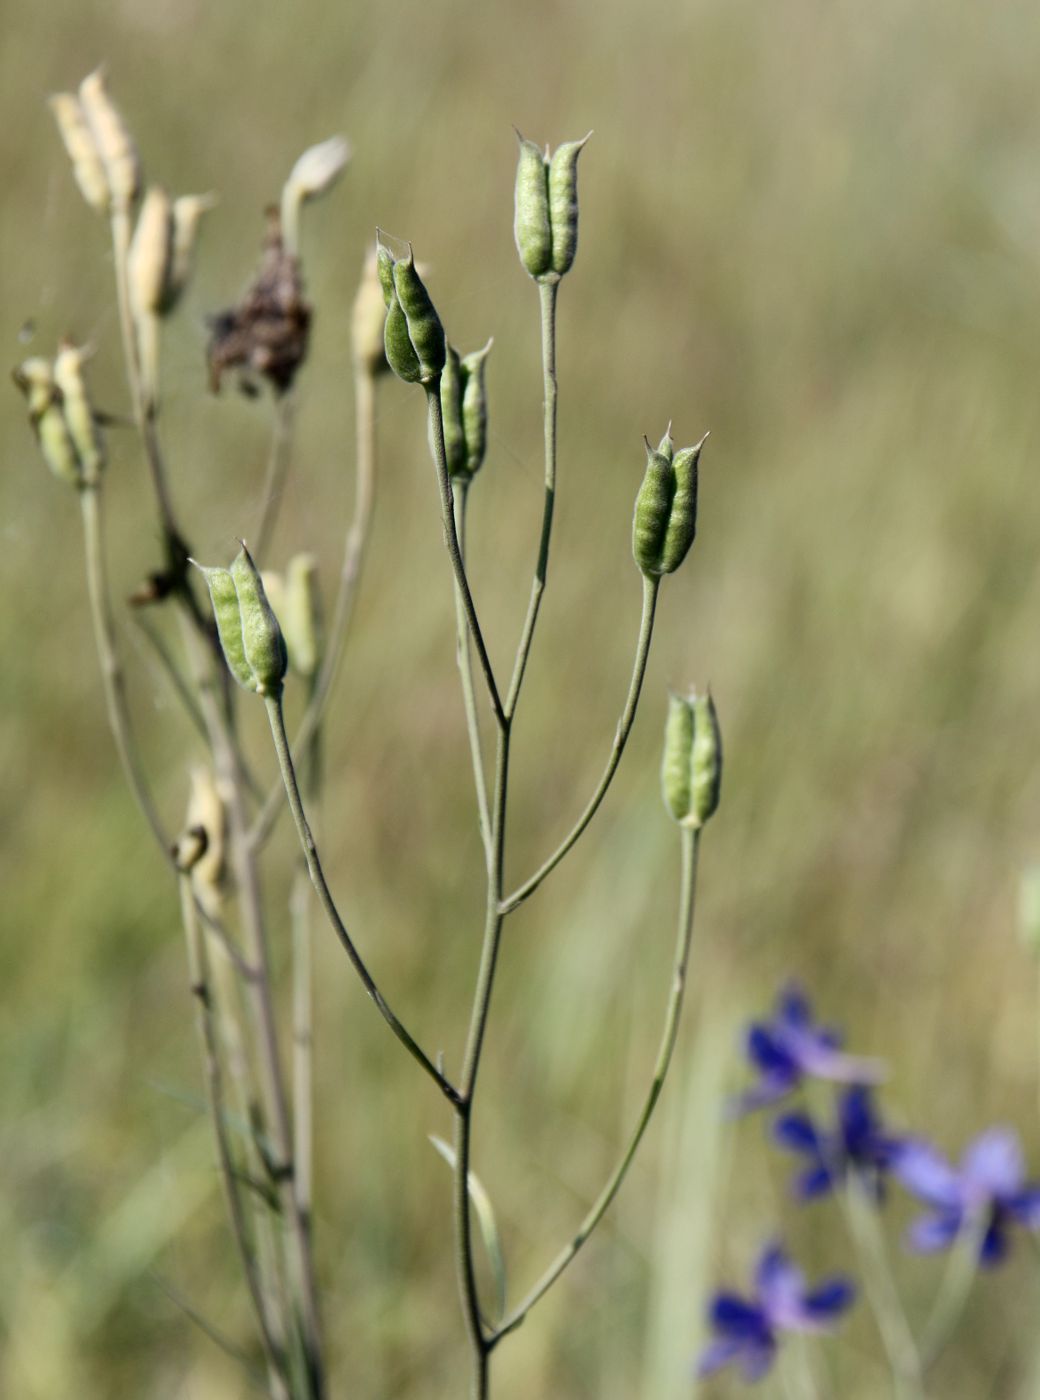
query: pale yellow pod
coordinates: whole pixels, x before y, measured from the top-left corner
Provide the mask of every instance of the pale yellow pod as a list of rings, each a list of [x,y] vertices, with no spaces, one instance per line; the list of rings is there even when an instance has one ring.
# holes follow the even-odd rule
[[[140,163],[135,144],[120,113],[108,94],[104,72],[100,67],[87,76],[79,86],[79,100],[104,167],[113,205],[118,209],[129,210],[140,191],[141,181]]]
[[[175,305],[189,280],[199,225],[202,215],[217,204],[217,195],[210,194],[181,196],[174,200],[172,208],[172,256],[161,308],[162,314],[167,314]]]
[[[352,347],[355,364],[372,376],[388,370],[384,347],[384,332],[387,310],[379,275],[376,251],[372,250],[366,256],[352,311]]]
[[[309,678],[314,676],[321,662],[324,646],[322,609],[317,558],[309,552],[294,555],[288,566],[285,593],[285,611],[281,616],[283,620],[283,631],[292,667],[299,675]]]
[[[86,387],[83,371],[86,354],[83,348],[63,343],[54,362],[54,382],[61,396],[62,412],[78,456],[84,484],[97,484],[105,464],[105,449]]]
[[[191,870],[193,888],[201,904],[211,916],[216,916],[222,899],[226,878],[226,854],[227,822],[226,809],[213,775],[207,766],[199,765],[191,769],[191,787],[185,822],[188,832],[198,828],[205,833],[206,842],[204,852],[194,860]]]
[[[58,93],[48,100],[56,121],[60,135],[72,165],[75,180],[88,205],[100,213],[107,213],[110,201],[110,192],[107,176],[91,129],[79,100],[72,93]]]
[[[131,302],[135,316],[139,318],[161,314],[166,299],[173,260],[174,226],[172,204],[168,194],[161,186],[150,186],[140,209],[129,252],[128,273]]]

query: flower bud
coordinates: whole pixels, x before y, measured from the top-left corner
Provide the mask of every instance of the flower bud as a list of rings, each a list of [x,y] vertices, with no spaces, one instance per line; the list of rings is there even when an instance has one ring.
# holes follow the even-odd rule
[[[355,364],[372,377],[388,370],[384,346],[384,331],[387,314],[387,308],[379,277],[377,254],[369,253],[366,257],[353,306],[352,319],[352,345]]]
[[[168,193],[160,186],[150,186],[142,202],[129,252],[128,277],[132,309],[138,319],[160,314],[167,296],[173,256],[174,226],[172,206]]]
[[[14,382],[26,397],[31,423],[47,465],[57,478],[72,486],[81,487],[83,481],[78,454],[62,409],[61,393],[55,383],[52,364],[40,356],[25,361],[13,373]]]
[[[662,788],[665,805],[674,819],[685,828],[699,829],[710,819],[719,804],[722,766],[721,738],[714,704],[710,692],[699,694],[692,690],[688,696],[670,695],[662,767]]]
[[[79,99],[103,165],[113,205],[118,209],[129,210],[139,193],[141,181],[140,163],[134,142],[121,115],[109,96],[103,71],[99,68],[86,77],[79,87]]]
[[[78,98],[72,93],[60,93],[50,97],[49,104],[55,117],[59,132],[72,165],[75,180],[88,205],[100,213],[107,213],[110,199],[108,180],[92,131]]]
[[[244,543],[229,570],[237,593],[240,612],[242,641],[245,658],[255,680],[255,688],[261,694],[277,694],[281,689],[287,665],[287,653],[279,625],[267,599],[259,573]]]
[[[83,376],[83,366],[86,356],[83,348],[63,341],[55,361],[53,372],[55,385],[61,397],[62,412],[79,461],[83,484],[94,485],[99,479],[105,463],[105,449]]]
[[[637,564],[645,576],[658,576],[673,572],[681,565],[695,538],[696,527],[698,464],[704,438],[694,446],[675,453],[670,435],[666,434],[656,451],[646,442],[647,460],[645,475],[636,500],[633,523],[633,553]]]
[[[577,160],[591,133],[581,140],[563,143],[551,157],[517,133],[520,145],[515,190],[514,236],[522,264],[535,280],[556,280],[571,268],[576,253],[578,227]]]

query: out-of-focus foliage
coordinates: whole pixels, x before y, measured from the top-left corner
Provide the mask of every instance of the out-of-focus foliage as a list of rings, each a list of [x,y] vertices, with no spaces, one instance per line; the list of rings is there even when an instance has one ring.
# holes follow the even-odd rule
[[[724,1126],[718,1111],[735,1078],[737,1026],[793,969],[862,1047],[893,1062],[892,1111],[956,1153],[986,1121],[1015,1120],[1037,1165],[1034,971],[1013,932],[1018,873],[1040,844],[1040,486],[1040,87],[1040,10],[1020,0],[967,8],[929,0],[546,4],[305,5],[57,2],[7,7],[0,50],[3,340],[11,365],[65,333],[98,346],[91,385],[106,410],[126,411],[104,231],[76,191],[44,100],[102,59],[154,179],[222,195],[200,238],[196,273],[167,338],[164,425],[176,495],[199,558],[224,558],[255,523],[269,420],[262,403],[206,394],[204,314],[234,301],[252,274],[261,218],[301,148],[338,129],[355,144],[351,170],[302,231],[315,337],[301,385],[300,442],[275,554],[312,549],[332,582],[351,488],[349,317],[355,281],[376,223],[417,243],[453,344],[494,342],[488,458],[472,497],[470,558],[493,654],[503,665],[522,619],[541,503],[537,304],[512,244],[513,124],[543,143],[595,128],[582,160],[582,248],[560,296],[561,486],[550,590],[516,743],[511,875],[522,878],[566,830],[599,773],[623,696],[640,608],[628,534],[646,434],[693,442],[709,427],[693,559],[665,589],[643,711],[612,794],[581,848],[514,921],[504,953],[474,1167],[493,1188],[515,1287],[534,1277],[598,1190],[650,1069],[670,956],[677,856],[657,787],[666,686],[710,679],[727,738],[726,792],[704,845],[691,1011],[662,1113],[606,1232],[497,1357],[496,1397],[685,1397],[710,1279],[742,1275],[785,1189],[752,1124]],[[174,891],[124,790],[107,734],[83,599],[75,505],[41,467],[15,393],[0,397],[0,832],[2,906],[0,1390],[26,1400],[79,1395],[236,1395],[239,1373],[170,1300],[171,1288],[233,1337],[248,1326],[204,1121]],[[381,480],[370,571],[331,720],[324,836],[333,884],[373,967],[421,1038],[457,1064],[478,946],[482,877],[453,652],[454,616],[420,408],[404,387],[386,381],[380,397]],[[318,1252],[334,1366],[357,1396],[457,1396],[464,1362],[449,1250],[448,1178],[425,1139],[446,1129],[446,1110],[373,1014],[331,938],[318,940]],[[1037,1292],[1025,1272],[986,1280],[966,1334],[942,1370],[944,1396],[1029,1395]],[[130,593],[157,550],[145,475],[130,434],[110,432],[114,588]],[[126,627],[134,697],[170,820],[185,804],[190,733]],[[881,1394],[867,1318],[855,1319],[834,1394]],[[913,1259],[899,1265],[914,1315],[927,1312],[935,1266]],[[841,1264],[844,1245],[803,1219],[819,1266]],[[274,772],[257,726],[258,767]]]

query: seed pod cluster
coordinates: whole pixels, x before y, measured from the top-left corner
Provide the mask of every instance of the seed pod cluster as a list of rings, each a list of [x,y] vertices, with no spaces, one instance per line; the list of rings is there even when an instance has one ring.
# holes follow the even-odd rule
[[[706,437],[692,447],[675,452],[669,431],[664,437],[656,450],[646,441],[647,460],[644,478],[636,499],[633,523],[633,553],[637,564],[644,575],[652,577],[674,572],[682,563],[694,541],[696,532],[698,469],[700,453]]]
[[[387,362],[395,374],[405,382],[431,385],[443,371],[446,361],[446,339],[441,321],[415,265],[411,244],[406,257],[397,259],[383,243],[377,245],[377,271],[386,309],[384,332],[384,346]]]
[[[461,358],[453,347],[449,345],[440,388],[445,451],[449,476],[453,479],[469,481],[482,466],[486,452],[487,420],[485,365],[492,343],[491,339],[483,348]]]
[[[286,647],[277,618],[267,598],[261,577],[244,543],[229,569],[196,565],[204,575],[209,590],[219,637],[228,666],[236,681],[245,689],[264,695],[280,694],[287,666]]]
[[[722,766],[722,743],[715,707],[710,691],[702,694],[692,691],[687,695],[671,695],[666,723],[662,770],[662,792],[668,812],[682,827],[700,829],[717,810],[720,797]]]
[[[54,362],[41,357],[31,357],[14,370],[12,378],[27,399],[30,421],[47,465],[58,479],[78,488],[96,485],[105,464],[105,449],[83,376],[84,350],[64,341]]]
[[[141,171],[137,150],[126,124],[108,93],[104,72],[99,68],[82,81],[77,94],[59,93],[52,98],[50,103],[78,185],[89,205],[101,214],[113,211],[129,212],[140,193]]]
[[[539,281],[556,281],[569,270],[576,254],[578,230],[577,160],[591,133],[581,140],[563,143],[552,156],[518,134],[519,152],[515,190],[514,236],[522,264],[531,277]]]

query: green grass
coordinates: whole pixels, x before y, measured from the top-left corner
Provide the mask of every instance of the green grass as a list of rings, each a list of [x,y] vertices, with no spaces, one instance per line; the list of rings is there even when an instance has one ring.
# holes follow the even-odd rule
[[[794,970],[855,1043],[892,1061],[892,1110],[954,1152],[985,1122],[1016,1121],[1037,1164],[1035,974],[1013,933],[1018,872],[1040,843],[1037,507],[1040,125],[1036,7],[835,3],[521,6],[180,6],[148,5],[57,4],[11,10],[0,60],[4,108],[0,294],[10,364],[24,356],[16,331],[31,317],[41,354],[65,331],[98,343],[91,379],[105,408],[125,410],[105,235],[76,193],[43,99],[103,59],[153,175],[177,191],[217,188],[223,201],[202,232],[198,272],[168,341],[165,428],[176,493],[200,558],[224,558],[256,519],[267,423],[265,405],[205,395],[203,315],[233,301],[250,275],[267,203],[304,145],[342,129],[357,149],[341,189],[307,215],[304,258],[318,324],[303,385],[299,450],[275,549],[314,548],[331,585],[351,486],[348,308],[375,223],[413,240],[453,340],[466,351],[492,335],[490,460],[472,496],[472,576],[500,665],[523,617],[541,502],[537,299],[511,248],[512,122],[540,142],[596,132],[581,160],[582,245],[560,297],[561,489],[551,582],[517,739],[509,872],[518,880],[555,844],[597,778],[623,698],[640,606],[627,537],[645,433],[692,442],[706,429],[699,540],[684,571],[665,584],[643,710],[612,795],[581,847],[509,928],[489,1047],[474,1163],[496,1197],[518,1292],[573,1228],[612,1161],[654,1055],[672,937],[678,852],[656,788],[666,685],[711,679],[728,749],[722,808],[704,841],[693,991],[673,1082],[609,1227],[497,1357],[496,1397],[683,1397],[705,1289],[722,1273],[737,1280],[785,1204],[757,1122],[726,1128],[718,1108],[738,1079],[737,1029]],[[74,502],[43,472],[13,391],[0,399],[6,466],[0,477],[0,877],[3,901],[0,1121],[5,1125],[0,1390],[32,1400],[79,1394],[236,1395],[237,1371],[169,1301],[158,1275],[235,1338],[249,1329],[196,1094],[200,1082],[174,894],[116,773],[90,644]],[[326,863],[359,940],[421,1039],[458,1063],[477,951],[483,880],[451,641],[454,622],[419,395],[389,383],[380,397],[381,477],[370,570],[331,719]],[[319,1262],[340,1392],[382,1397],[458,1396],[465,1360],[450,1262],[449,1175],[425,1139],[447,1127],[443,1106],[379,1023],[330,938],[319,940]],[[973,1326],[939,1373],[944,1397],[1030,1396],[1037,1293],[1027,1250],[979,1290]],[[130,434],[112,432],[111,535],[116,596],[130,592],[155,554],[146,483]],[[185,732],[126,631],[135,703],[170,823],[183,808]],[[864,1400],[882,1392],[866,1316],[854,1321],[834,1392]],[[843,1262],[842,1237],[812,1217],[789,1227],[819,1267]],[[927,1311],[933,1266],[911,1259],[898,1265],[915,1315]],[[288,871],[292,846],[283,824],[270,889]],[[274,773],[257,714],[257,766]]]

